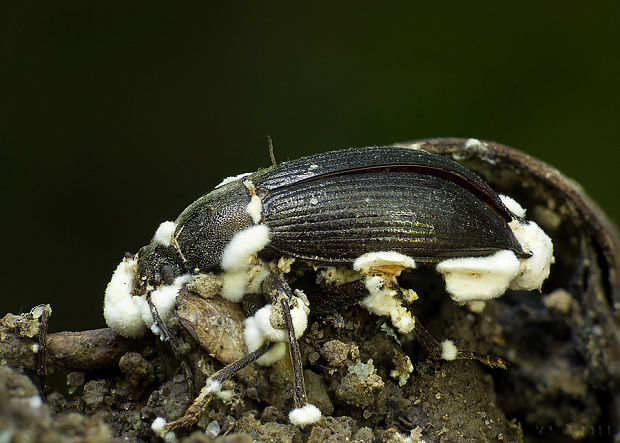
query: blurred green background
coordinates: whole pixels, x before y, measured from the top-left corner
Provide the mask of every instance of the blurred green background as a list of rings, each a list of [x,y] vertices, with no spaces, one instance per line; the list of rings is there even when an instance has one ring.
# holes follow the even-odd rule
[[[149,241],[160,221],[173,219],[185,206],[227,176],[269,165],[266,136],[273,136],[277,160],[343,147],[391,143],[420,137],[457,136],[495,140],[538,156],[580,182],[617,222],[620,218],[620,136],[617,125],[620,120],[620,2],[599,2],[586,7],[548,2],[510,4],[495,2],[405,2],[379,6],[360,2],[336,2],[310,7],[281,3],[186,2],[174,4],[63,1],[41,2],[4,13],[1,149],[4,200],[2,274],[4,283],[0,303],[0,314],[29,310],[35,303],[50,302],[54,308],[51,331],[103,327],[102,306],[104,289],[124,251],[134,251]]]

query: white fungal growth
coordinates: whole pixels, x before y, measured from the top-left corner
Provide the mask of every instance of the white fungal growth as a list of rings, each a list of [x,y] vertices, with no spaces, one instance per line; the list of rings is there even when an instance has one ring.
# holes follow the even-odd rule
[[[519,261],[513,252],[508,250],[501,250],[490,256],[480,257],[467,257],[447,259],[439,263],[435,268],[443,275],[446,285],[446,290],[455,302],[460,303],[470,302],[475,300],[482,301],[498,297],[504,293],[511,282],[519,273],[520,265]]]
[[[221,266],[226,271],[234,271],[247,269],[256,253],[263,249],[269,242],[269,228],[264,224],[252,226],[236,233],[231,240],[226,246],[222,255]]]
[[[34,395],[23,399],[26,400],[28,406],[33,409],[37,409],[42,406],[43,402],[40,396],[38,395]]]
[[[520,204],[510,197],[505,195],[500,194],[499,197],[504,205],[516,216],[521,218],[525,217],[526,211]]]
[[[265,343],[275,343],[269,350],[269,351],[258,359],[257,363],[264,366],[268,366],[281,359],[286,355],[286,347],[285,342],[289,341],[286,329],[275,329],[271,323],[272,304],[268,304],[256,312],[254,316],[250,317],[245,320],[244,336],[248,352],[253,352]],[[300,338],[307,328],[309,311],[301,299],[294,296],[292,303],[291,315],[296,338]]]
[[[472,301],[467,304],[467,308],[472,312],[478,314],[482,313],[486,306],[486,302],[477,300],[478,301]]]
[[[465,146],[467,148],[485,148],[486,146],[485,147],[486,144],[475,138],[470,138],[466,141]]]
[[[235,303],[240,301],[245,294],[251,293],[253,294],[260,293],[260,287],[263,281],[269,274],[269,268],[261,260],[254,259],[254,263],[244,270],[232,271],[226,272],[221,275],[222,286],[221,295],[224,298]]]
[[[250,172],[246,173],[242,173],[235,176],[230,176],[223,179],[215,188],[216,189],[229,183],[234,181],[239,180],[251,174]]]
[[[510,222],[509,226],[523,250],[532,256],[518,259],[513,252],[506,250],[500,251],[490,256],[482,257],[467,257],[444,260],[437,265],[436,269],[444,276],[447,291],[456,302],[463,303],[475,301],[483,301],[500,296],[509,288],[517,290],[527,290],[540,289],[543,282],[549,275],[550,265],[554,262],[552,241],[535,222],[521,220],[525,216],[526,210],[513,199],[504,195],[498,195],[503,203],[518,218]],[[469,139],[466,145],[473,146],[481,142],[474,139]],[[472,311],[476,312],[480,306],[470,304]]]
[[[365,285],[370,294],[361,301],[360,305],[364,307],[374,314],[390,316],[392,324],[403,334],[411,332],[415,326],[415,320],[406,308],[402,306],[401,302],[397,297],[397,291],[389,287],[388,283],[381,276],[372,276],[365,279]]]
[[[152,241],[158,244],[168,247],[172,243],[174,236],[175,231],[177,227],[176,223],[171,221],[162,222],[156,231]]]
[[[286,355],[287,350],[287,346],[284,342],[280,342],[271,345],[268,351],[264,354],[258,359],[256,361],[257,364],[265,367],[273,365],[276,362],[283,359]]]
[[[142,320],[141,305],[139,297],[133,296],[131,293],[136,272],[137,262],[136,258],[124,258],[117,267],[105,291],[104,306],[104,315],[106,322],[111,329],[126,337],[135,338],[144,334],[146,327]]]
[[[442,351],[441,358],[448,361],[455,360],[458,354],[458,350],[453,341],[449,340],[444,340],[441,344]]]
[[[213,394],[217,395],[221,391],[222,385],[221,383],[217,381],[210,378],[205,383],[204,391],[209,394]]]
[[[250,200],[250,202],[247,206],[245,211],[251,218],[254,224],[257,225],[260,221],[262,214],[262,206],[261,199],[257,195],[253,195]]]
[[[315,406],[311,404],[306,404],[305,406],[298,408],[293,409],[289,414],[289,421],[294,425],[300,427],[315,423],[321,418],[321,413],[319,409]]]
[[[235,234],[224,250],[221,263],[222,267],[225,271],[222,275],[222,297],[233,302],[238,302],[247,293],[258,293],[262,282],[270,272],[267,266],[255,255],[269,243],[269,228],[265,225],[254,225]]]
[[[268,304],[256,312],[254,316],[262,334],[270,342],[282,342],[286,341],[288,337],[286,329],[278,329],[274,328],[271,322],[272,305]],[[292,320],[295,332],[295,337],[300,338],[307,327],[308,314],[302,301],[298,298],[294,297],[292,302],[298,306],[293,306],[290,310]]]
[[[553,246],[551,239],[545,233],[535,222],[514,220],[508,224],[525,252],[532,253],[532,257],[521,259],[518,275],[510,284],[510,289],[523,290],[529,290],[540,289],[544,280],[549,276],[551,263],[554,263]]]
[[[362,273],[367,274],[371,273],[374,268],[385,266],[392,267],[415,268],[415,260],[412,258],[394,251],[380,251],[376,252],[372,252],[364,254],[356,259],[353,264],[353,269]]]
[[[117,267],[106,289],[104,303],[104,317],[109,327],[125,337],[134,338],[143,335],[147,328],[151,328],[155,334],[160,332],[154,323],[149,306],[145,295],[132,295],[133,284],[136,273],[137,259],[133,258],[124,258]],[[176,297],[182,286],[190,280],[190,275],[183,275],[175,279],[172,285],[163,285],[151,293],[151,300],[157,309],[160,316],[164,321],[169,318],[176,304]]]
[[[151,425],[151,429],[159,436],[163,438],[163,437],[166,432],[166,426],[167,422],[165,418],[161,417],[157,417],[152,423]]]
[[[338,285],[358,280],[363,277],[359,272],[340,266],[325,266],[318,271],[316,281],[317,284]]]

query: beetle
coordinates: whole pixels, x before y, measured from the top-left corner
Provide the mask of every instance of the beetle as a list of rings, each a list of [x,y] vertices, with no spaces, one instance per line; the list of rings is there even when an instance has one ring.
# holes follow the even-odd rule
[[[432,358],[451,360],[458,358],[477,359],[492,367],[506,367],[500,358],[457,349],[449,339],[439,344],[416,320],[406,306],[418,297],[414,290],[401,288],[397,279],[404,270],[419,266],[437,271],[444,277],[447,292],[459,305],[499,297],[509,288],[530,290],[539,288],[548,275],[553,258],[552,240],[533,222],[524,220],[525,210],[511,198],[497,194],[480,176],[448,158],[419,149],[415,147],[379,146],[347,149],[312,155],[223,180],[220,185],[188,206],[174,222],[163,222],[150,243],[119,264],[106,291],[104,313],[108,325],[122,335],[135,338],[149,328],[160,334],[159,314],[164,322],[170,316],[179,289],[198,276],[209,275],[215,280],[214,291],[230,301],[240,302],[249,294],[263,294],[269,303],[251,310],[244,326],[249,355],[213,374],[183,418],[173,423],[153,425],[160,430],[186,426],[197,419],[209,395],[223,395],[221,383],[253,360],[267,365],[285,356],[287,343],[293,365],[295,407],[288,416],[291,422],[302,427],[321,418],[319,410],[306,402],[298,340],[306,328],[310,310],[317,313],[358,303],[377,315],[388,315],[399,333],[414,332]],[[293,289],[289,264],[294,262],[307,272],[315,272],[324,289],[308,295]]]

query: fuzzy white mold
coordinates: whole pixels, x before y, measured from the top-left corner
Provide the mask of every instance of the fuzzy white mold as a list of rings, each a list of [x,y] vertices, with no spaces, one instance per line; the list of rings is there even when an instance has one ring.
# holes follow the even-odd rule
[[[321,416],[320,410],[315,406],[311,404],[306,404],[305,406],[298,408],[293,409],[289,414],[289,420],[293,425],[301,427],[311,424],[315,423],[320,420]]]
[[[466,140],[465,147],[468,148],[486,148],[486,144],[475,138],[468,138],[470,139]]]
[[[155,325],[145,295],[132,295],[133,282],[136,274],[137,260],[133,258],[124,258],[117,267],[106,289],[104,301],[104,315],[106,322],[111,329],[126,337],[135,338],[144,334],[147,328],[151,328],[155,334],[160,332]],[[164,321],[169,318],[176,304],[176,297],[181,287],[190,280],[190,275],[183,275],[175,279],[172,285],[163,285],[151,293],[151,300],[157,309],[159,314]]]
[[[156,243],[167,247],[170,246],[173,240],[174,234],[177,227],[176,223],[171,221],[166,221],[161,223],[156,231],[152,241]]]
[[[259,223],[262,216],[262,206],[261,199],[257,195],[253,195],[250,200],[249,204],[247,206],[245,211],[251,218],[254,224],[256,225]]]
[[[151,292],[151,301],[157,309],[159,315],[163,321],[166,321],[172,313],[176,305],[176,298],[182,286],[191,280],[191,276],[188,274],[177,277],[171,285],[161,285],[158,289]],[[140,300],[142,315],[142,319],[146,327],[151,328],[152,332],[159,335],[160,331],[155,324],[152,316],[151,311],[145,296],[142,296],[137,298]]]
[[[279,342],[271,345],[268,351],[255,361],[259,366],[263,366],[265,367],[273,365],[276,362],[283,359],[286,355],[287,350],[287,346],[284,342]]]
[[[526,211],[520,204],[510,197],[505,195],[499,195],[499,196],[503,204],[516,216],[521,218],[525,217]]]
[[[358,280],[363,277],[359,272],[340,266],[325,266],[318,271],[316,281],[317,284],[324,284],[336,286]]]
[[[272,306],[268,304],[256,312],[254,316],[247,318],[244,323],[244,336],[248,352],[253,352],[265,343],[274,343],[266,354],[257,360],[258,365],[268,366],[281,359],[286,355],[286,347],[285,343],[289,339],[285,329],[277,329],[272,326],[271,321],[271,312]],[[300,338],[304,333],[308,323],[308,313],[303,302],[300,298],[296,297],[292,303],[291,315],[296,338]]]
[[[256,312],[254,316],[256,318],[258,326],[262,335],[266,337],[267,341],[274,342],[283,342],[288,339],[288,335],[285,329],[277,329],[272,326],[271,321],[272,305],[268,304]],[[307,327],[307,323],[308,315],[301,305],[304,303],[297,299],[297,306],[294,306],[290,311],[296,338],[300,338]]]
[[[221,296],[226,299],[233,302],[239,302],[245,294],[255,294],[260,293],[260,287],[263,281],[269,274],[269,269],[265,263],[255,258],[252,264],[245,269],[241,270],[225,272],[221,276],[222,285]]]
[[[453,341],[449,340],[444,340],[441,344],[442,351],[441,358],[448,361],[455,360],[458,354],[458,350]]]
[[[521,260],[518,276],[510,283],[510,288],[520,290],[529,290],[540,289],[544,280],[549,276],[551,263],[554,263],[553,249],[553,245],[551,240],[541,228],[535,223],[531,221],[523,221],[515,220],[509,223],[509,224],[515,236],[520,243],[524,251],[531,253],[531,257]]]
[[[401,302],[397,299],[397,290],[388,288],[385,280],[379,276],[365,277],[365,285],[370,294],[361,301],[360,305],[364,307],[374,314],[390,316],[392,324],[403,334],[411,332],[415,326],[415,320],[406,308],[402,306]]]
[[[235,234],[231,240],[226,246],[222,255],[221,265],[225,272],[221,275],[222,281],[222,297],[233,302],[238,302],[247,293],[258,293],[262,282],[269,273],[269,268],[260,260],[255,255],[269,243],[269,228],[265,225],[254,225]]]
[[[215,186],[215,190],[216,189],[229,183],[234,181],[239,180],[251,174],[250,172],[246,173],[242,173],[235,176],[230,176],[223,179],[219,184]]]
[[[373,268],[384,266],[390,266],[406,268],[415,268],[415,260],[412,258],[394,251],[378,251],[364,254],[356,259],[353,264],[353,269],[365,274],[369,274]]]
[[[106,288],[104,302],[104,317],[109,327],[125,337],[134,338],[141,336],[147,330],[142,318],[140,297],[131,296],[132,289],[137,267],[137,260],[134,258],[124,258],[119,264],[114,272],[112,277]]]
[[[269,243],[269,228],[262,224],[249,227],[235,234],[225,248],[222,255],[221,264],[222,268],[226,271],[245,270],[251,263],[252,257]]]
[[[256,318],[254,316],[246,319],[245,321],[244,336],[248,352],[253,352],[268,341],[263,334]],[[273,344],[267,352],[255,362],[261,366],[270,366],[277,361],[281,360],[286,354],[286,347],[285,343],[282,342]]]
[[[490,256],[480,257],[467,257],[447,259],[439,263],[435,268],[443,275],[446,285],[446,290],[455,302],[462,303],[473,301],[482,301],[498,297],[504,293],[511,282],[519,272],[520,262],[512,251],[502,250]]]
[[[152,423],[151,426],[152,431],[162,438],[165,433],[166,433],[166,429],[165,429],[167,422],[165,418],[161,417],[157,417]]]

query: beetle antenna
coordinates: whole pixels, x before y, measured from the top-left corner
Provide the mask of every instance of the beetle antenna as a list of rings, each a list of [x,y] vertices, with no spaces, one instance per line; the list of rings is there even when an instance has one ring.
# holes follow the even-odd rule
[[[162,319],[156,307],[151,298],[152,291],[148,291],[146,298],[155,325],[159,328],[162,340],[168,343],[176,359],[180,361],[180,364],[185,376],[186,384],[186,394],[188,397],[188,401],[194,397],[193,382],[193,377],[186,357],[182,356],[180,351],[174,338]]]
[[[498,357],[490,355],[484,354],[469,350],[461,351],[457,350],[456,346],[449,340],[439,343],[421,323],[416,319],[414,331],[420,343],[428,354],[430,358],[438,360],[449,360],[462,359],[477,360],[486,365],[495,368],[507,369],[507,362]]]
[[[277,163],[275,158],[273,145],[271,136],[269,134],[267,137],[268,144],[268,148],[271,161],[272,165],[273,166],[277,165]]]

